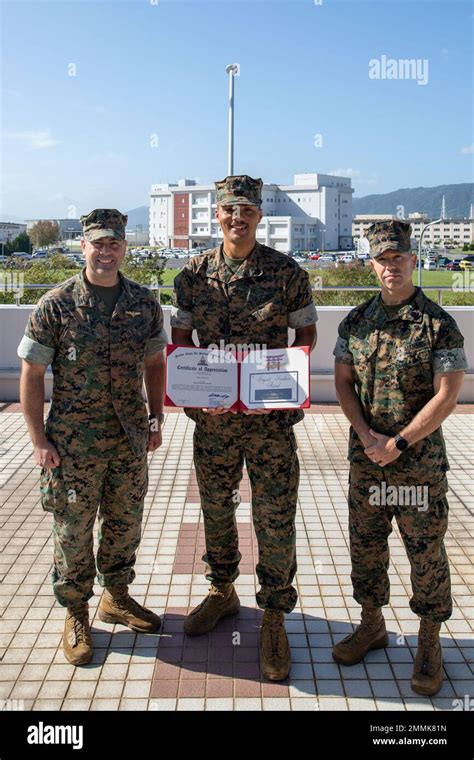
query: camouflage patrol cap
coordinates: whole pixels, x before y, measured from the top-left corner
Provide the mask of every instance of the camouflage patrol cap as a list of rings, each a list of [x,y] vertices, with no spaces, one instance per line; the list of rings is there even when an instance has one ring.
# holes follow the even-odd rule
[[[89,241],[93,241],[103,237],[112,237],[119,240],[125,240],[125,227],[129,216],[123,214],[116,209],[95,209],[88,214],[80,217],[80,221],[83,226],[83,234],[85,239]]]
[[[365,235],[369,241],[370,249],[370,257],[376,258],[387,250],[391,250],[401,252],[411,252],[411,224],[404,221],[391,219],[386,221],[375,222],[366,230]]]
[[[254,179],[247,175],[240,175],[236,176],[227,176],[224,180],[215,182],[217,200],[217,204],[244,204],[261,206],[262,200],[262,190],[263,182],[261,178]]]

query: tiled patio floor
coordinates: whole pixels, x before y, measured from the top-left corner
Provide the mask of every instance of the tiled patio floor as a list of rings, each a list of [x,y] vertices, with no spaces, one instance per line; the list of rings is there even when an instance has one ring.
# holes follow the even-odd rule
[[[202,574],[204,534],[192,461],[192,422],[182,413],[167,413],[163,445],[150,459],[150,487],[146,501],[143,537],[138,556],[133,596],[165,616],[162,635],[138,635],[125,628],[101,623],[95,616],[101,588],[90,602],[95,650],[91,665],[75,669],[64,660],[61,645],[64,610],[55,603],[50,584],[52,549],[50,515],[42,511],[39,501],[38,473],[23,418],[16,405],[6,405],[0,415],[1,557],[0,700],[23,700],[24,710],[401,710],[452,710],[456,700],[474,695],[473,572],[472,564],[474,523],[473,470],[467,456],[472,449],[473,416],[462,406],[444,425],[450,459],[450,527],[446,543],[451,562],[455,606],[453,616],[442,629],[446,676],[442,691],[433,699],[418,697],[409,689],[418,620],[409,610],[409,566],[396,526],[391,537],[391,605],[384,609],[391,640],[388,649],[370,653],[363,664],[343,669],[331,659],[331,647],[359,620],[359,607],[351,597],[346,498],[348,464],[346,458],[348,424],[337,407],[315,407],[295,429],[299,448],[301,476],[297,522],[299,604],[287,620],[293,662],[290,680],[279,685],[261,680],[258,659],[258,628],[261,615],[255,604],[256,543],[251,523],[249,483],[245,475],[237,514],[242,555],[241,574],[236,584],[242,605],[240,616],[221,621],[211,634],[190,640],[182,632],[183,615],[200,601],[209,587]]]

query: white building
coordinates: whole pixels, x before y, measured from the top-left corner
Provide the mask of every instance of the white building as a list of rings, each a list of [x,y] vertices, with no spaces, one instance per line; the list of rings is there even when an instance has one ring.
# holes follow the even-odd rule
[[[262,191],[262,203],[263,217],[257,229],[257,239],[262,243],[283,252],[323,248],[327,250],[343,250],[352,248],[351,224],[352,216],[352,196],[351,179],[321,174],[296,174],[292,185],[264,184]],[[218,245],[223,239],[219,224],[215,218],[216,202],[214,185],[197,185],[194,180],[182,179],[176,184],[152,184],[150,196],[150,244],[189,248],[201,245],[211,248]]]
[[[423,244],[441,246],[446,243],[454,243],[462,247],[465,243],[474,243],[474,218],[446,218],[428,228],[423,237]],[[363,237],[365,230],[376,221],[399,218],[391,214],[381,215],[356,215],[353,220],[352,227],[352,232],[354,239]],[[419,240],[424,226],[431,221],[426,214],[417,212],[409,214],[407,220],[412,224],[412,240]]]
[[[22,233],[26,232],[27,227],[26,224],[9,222],[0,222],[0,243],[5,243],[13,240],[17,237]]]

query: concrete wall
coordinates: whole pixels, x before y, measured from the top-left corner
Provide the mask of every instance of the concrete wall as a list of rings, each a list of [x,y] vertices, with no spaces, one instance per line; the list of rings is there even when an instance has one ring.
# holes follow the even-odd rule
[[[332,352],[336,341],[338,326],[351,307],[328,306],[318,308],[318,344],[311,357],[311,398],[313,402],[335,401]],[[18,306],[0,305],[0,401],[18,401],[18,382],[21,361],[15,352],[22,337],[29,314],[34,306],[30,305]],[[453,316],[465,338],[465,347],[470,372],[466,374],[460,400],[464,402],[474,403],[474,307],[458,306],[445,309]],[[164,305],[165,328],[171,338],[170,321],[171,307]],[[51,388],[51,378],[48,370],[47,388],[48,398]]]

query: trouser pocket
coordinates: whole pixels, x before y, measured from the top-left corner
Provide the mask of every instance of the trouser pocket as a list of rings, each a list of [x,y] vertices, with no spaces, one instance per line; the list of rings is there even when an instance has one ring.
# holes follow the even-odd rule
[[[57,514],[64,514],[66,510],[66,506],[67,502],[66,493],[61,466],[53,468],[41,468],[40,481],[41,502],[43,510]]]

